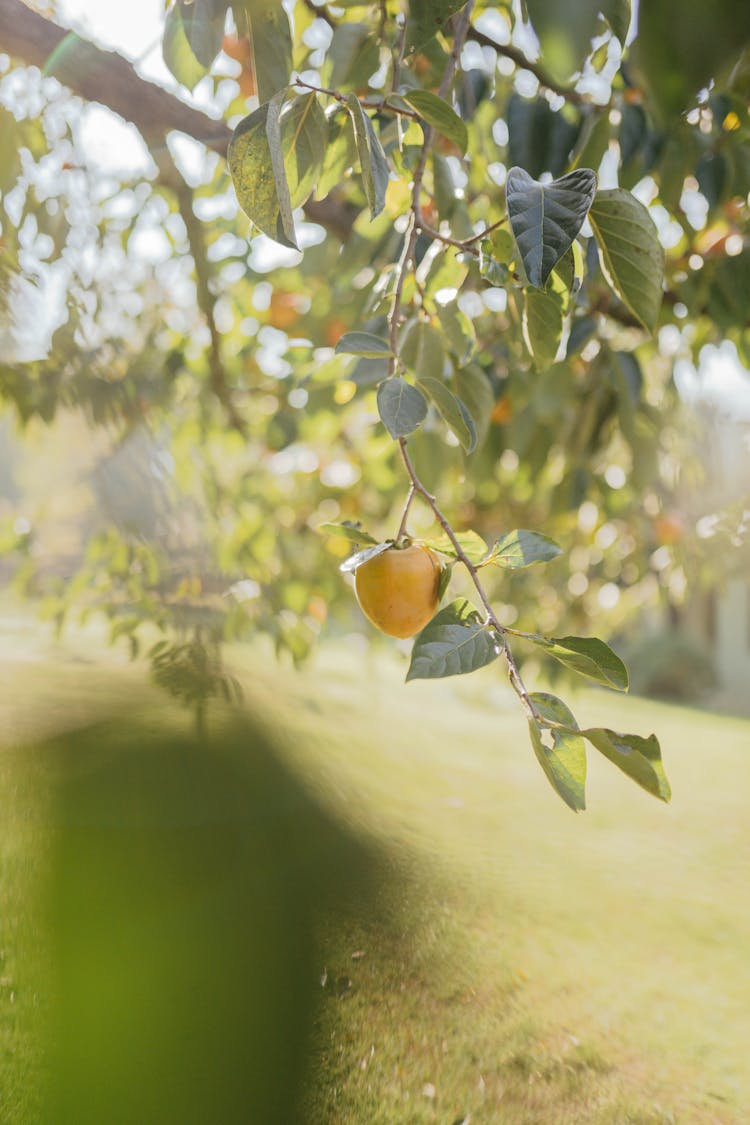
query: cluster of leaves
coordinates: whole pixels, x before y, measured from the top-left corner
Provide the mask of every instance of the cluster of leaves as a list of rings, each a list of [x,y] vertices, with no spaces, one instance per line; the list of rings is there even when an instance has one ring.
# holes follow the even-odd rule
[[[2,262],[7,317],[18,317],[17,279],[44,281],[50,266],[69,269],[67,309],[49,347],[28,360],[6,348],[0,390],[27,425],[77,408],[118,434],[107,459],[145,427],[157,448],[160,478],[171,460],[169,509],[144,527],[140,512],[114,522],[125,541],[146,541],[169,575],[145,589],[128,572],[105,582],[108,560],[100,559],[100,601],[119,619],[180,629],[188,606],[230,637],[261,628],[296,659],[303,658],[327,614],[332,627],[351,628],[356,619],[334,576],[347,546],[334,536],[322,546],[310,531],[322,523],[364,520],[384,537],[398,519],[404,496],[401,451],[406,440],[419,482],[484,543],[502,541],[507,527],[542,527],[571,550],[554,568],[518,567],[511,603],[497,611],[538,653],[561,657],[547,634],[590,631],[603,585],[620,597],[607,628],[669,587],[670,568],[651,561],[662,541],[659,521],[679,491],[673,451],[677,412],[670,351],[658,349],[660,329],[678,335],[680,353],[697,359],[704,344],[729,337],[742,358],[750,354],[747,228],[750,175],[746,56],[750,17],[731,3],[644,6],[631,44],[628,0],[567,4],[530,0],[522,8],[541,44],[539,59],[524,57],[512,4],[434,2],[260,4],[253,0],[173,0],[165,20],[164,59],[181,85],[217,99],[234,129],[227,166],[207,153],[197,187],[187,189],[156,146],[157,172],[102,192],[69,123],[80,111],[55,95],[47,109],[0,115]],[[142,302],[133,314],[113,316],[110,277],[91,275],[89,261],[111,262],[119,244],[118,280]],[[165,267],[141,268],[135,246],[144,227],[168,239]],[[187,550],[172,526],[187,497],[198,551]],[[532,700],[531,710],[546,731],[573,727]],[[193,301],[173,301],[174,279],[195,272]],[[87,599],[92,582],[65,583],[69,599]],[[411,510],[426,539],[430,504]],[[234,210],[230,181],[252,228]],[[227,53],[238,63],[238,81],[228,76]],[[239,599],[220,595],[237,582]]]

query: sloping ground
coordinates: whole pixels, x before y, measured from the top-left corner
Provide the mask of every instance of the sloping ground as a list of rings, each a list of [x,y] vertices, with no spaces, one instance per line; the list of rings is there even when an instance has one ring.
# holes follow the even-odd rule
[[[576,817],[558,802],[534,760],[521,716],[494,668],[463,679],[405,686],[399,660],[345,646],[325,649],[301,675],[277,666],[265,651],[235,654],[251,707],[284,733],[283,752],[336,815],[383,846],[391,872],[376,902],[327,935],[323,1010],[306,1125],[395,1125],[454,1122],[555,1125],[744,1122],[750,1120],[747,1044],[750,1040],[750,846],[747,811],[750,794],[750,723],[593,691],[569,699],[580,721],[659,735],[675,796],[669,807],[651,799],[605,762],[590,756],[589,811]],[[173,710],[143,684],[139,669],[104,658],[87,642],[54,652],[22,640],[21,626],[0,640],[0,743],[7,745],[127,703],[158,723],[175,720]],[[28,1082],[36,1064],[28,1020],[40,998],[24,988],[24,864],[34,852],[40,829],[25,814],[34,770],[19,775],[15,751],[0,758],[0,1059],[4,1122],[34,1122]]]

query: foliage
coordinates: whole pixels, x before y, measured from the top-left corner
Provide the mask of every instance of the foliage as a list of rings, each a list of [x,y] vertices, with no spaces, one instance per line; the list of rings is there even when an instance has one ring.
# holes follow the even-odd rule
[[[23,578],[61,622],[71,609],[103,608],[131,642],[155,623],[170,639],[169,689],[195,699],[193,645],[263,629],[298,662],[328,617],[330,629],[352,627],[351,607],[335,570],[350,547],[413,538],[462,563],[481,605],[455,598],[416,641],[417,668],[453,667],[444,652],[434,664],[431,630],[468,632],[456,670],[467,671],[501,655],[529,721],[533,748],[554,787],[572,807],[583,807],[583,736],[570,713],[527,692],[510,641],[620,690],[628,683],[618,658],[604,643],[584,635],[609,605],[609,630],[660,593],[672,598],[679,564],[664,566],[655,522],[677,489],[675,356],[697,358],[705,344],[727,338],[750,360],[748,216],[750,161],[747,73],[748,18],[725,1],[695,20],[647,12],[629,43],[630,5],[528,3],[527,12],[541,45],[540,59],[522,53],[530,34],[512,5],[399,3],[261,5],[254,0],[176,0],[166,15],[164,57],[177,81],[213,100],[233,129],[226,165],[210,150],[188,174],[176,150],[149,136],[149,169],[130,181],[98,174],[83,150],[80,106],[31,72],[13,69],[0,86],[2,167],[2,265],[6,344],[0,391],[26,426],[80,409],[109,435],[97,472],[145,431],[153,445],[148,474],[164,501],[155,511],[148,498],[119,513],[101,504],[82,534],[91,543],[72,584],[50,572],[25,532]],[[54,273],[67,299],[49,320],[49,339],[24,340],[23,317],[32,318]],[[624,768],[622,754],[653,759],[651,740],[599,733],[588,742]],[[669,790],[637,769],[631,777],[662,798]],[[159,250],[150,262],[138,248],[158,234]],[[211,647],[212,684],[226,682]],[[91,562],[101,535],[111,547]],[[679,28],[680,50],[662,23]],[[373,529],[357,541],[360,520]]]

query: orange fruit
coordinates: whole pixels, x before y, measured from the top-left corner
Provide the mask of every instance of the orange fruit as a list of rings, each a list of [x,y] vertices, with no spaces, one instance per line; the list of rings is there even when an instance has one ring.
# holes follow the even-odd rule
[[[434,616],[438,607],[438,593],[442,567],[436,555],[426,547],[413,545],[402,549],[393,547],[361,564],[355,571],[355,590],[361,608],[373,625],[388,635],[400,638],[408,638],[420,631]]]

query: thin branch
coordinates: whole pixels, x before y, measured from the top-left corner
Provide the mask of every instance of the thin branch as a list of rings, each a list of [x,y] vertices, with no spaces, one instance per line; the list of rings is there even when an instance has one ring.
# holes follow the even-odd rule
[[[413,500],[416,494],[416,490],[413,481],[410,486],[404,506],[402,516],[396,538],[397,544],[403,538],[406,532],[406,526],[409,513]]]
[[[531,60],[518,48],[510,44],[501,44],[472,26],[469,30],[467,37],[473,41],[491,48],[501,55],[510,59],[521,69],[527,70],[537,78],[541,86],[565,98],[568,102],[579,105],[589,104],[590,100],[587,96],[581,93],[572,85],[558,82],[540,63]]]
[[[228,382],[221,351],[221,336],[215,320],[215,300],[210,288],[210,267],[206,252],[202,224],[195,214],[193,208],[193,192],[185,182],[174,185],[180,214],[186,229],[190,251],[194,261],[197,301],[209,329],[209,342],[207,353],[211,389],[225,411],[230,425],[241,434],[246,433],[246,426],[234,403],[231,389]]]
[[[462,547],[457,536],[448,520],[442,512],[435,498],[425,487],[418,476],[408,451],[406,438],[399,438],[399,448],[401,456],[410,480],[409,505],[414,494],[420,495],[428,505],[452,545],[457,558],[467,570],[478,593],[487,614],[487,622],[496,634],[498,644],[502,651],[506,661],[510,683],[520,700],[528,718],[536,722],[538,718],[506,638],[506,629],[499,621],[479,577],[478,569],[471,561]]]

